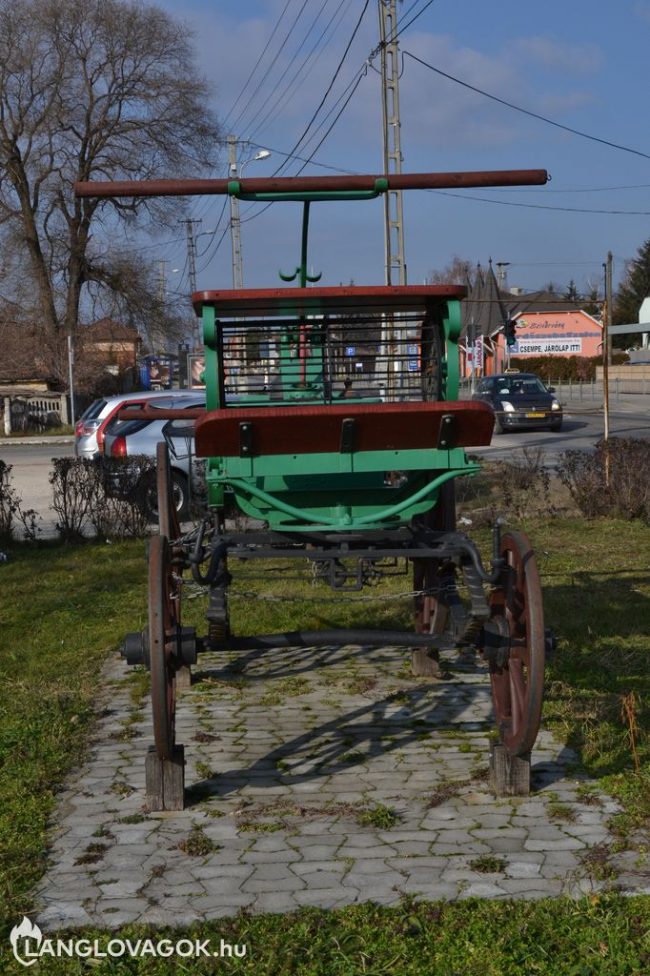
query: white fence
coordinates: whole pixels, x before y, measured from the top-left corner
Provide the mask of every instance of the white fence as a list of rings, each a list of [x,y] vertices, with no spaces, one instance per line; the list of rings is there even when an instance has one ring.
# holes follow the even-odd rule
[[[69,423],[69,414],[66,394],[40,392],[31,394],[4,396],[2,399],[4,426],[5,435],[18,431],[43,431]]]

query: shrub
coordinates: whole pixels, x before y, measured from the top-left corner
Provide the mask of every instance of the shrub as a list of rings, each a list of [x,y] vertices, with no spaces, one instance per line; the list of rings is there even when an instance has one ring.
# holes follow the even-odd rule
[[[511,366],[523,372],[530,372],[539,375],[546,383],[578,381],[586,382],[595,379],[596,373],[596,367],[602,365],[602,357],[562,356],[542,356],[530,357],[512,357]],[[625,353],[613,353],[612,360],[612,365],[618,365],[629,361],[629,356]]]
[[[617,437],[599,441],[594,454],[578,451],[566,451],[557,468],[558,476],[567,487],[574,501],[583,515],[589,519],[603,514],[630,519],[641,519],[650,524],[650,443],[639,439]]]
[[[32,509],[24,510],[19,496],[12,483],[11,473],[12,467],[0,459],[0,542],[5,543],[13,540],[16,521],[21,522],[23,529],[23,537],[29,541],[34,541],[41,529],[37,526],[38,514]]]
[[[145,456],[123,459],[111,459],[100,463],[79,458],[53,458],[53,470],[49,478],[53,491],[53,508],[58,516],[57,529],[62,539],[67,542],[77,542],[92,535],[104,538],[141,538],[147,534],[149,523],[147,498],[154,462]],[[119,476],[120,494],[115,497],[110,484],[111,475]]]
[[[91,506],[98,495],[103,494],[103,489],[99,467],[95,462],[79,458],[52,458],[53,470],[49,478],[53,491],[52,506],[59,519],[56,527],[63,541],[70,542],[81,541],[85,536],[85,530],[91,521]]]

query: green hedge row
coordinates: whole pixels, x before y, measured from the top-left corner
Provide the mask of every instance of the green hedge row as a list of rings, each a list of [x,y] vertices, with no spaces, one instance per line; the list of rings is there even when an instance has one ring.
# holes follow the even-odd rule
[[[602,365],[602,357],[565,356],[546,356],[530,357],[511,357],[511,367],[522,371],[535,373],[547,382],[554,381],[564,382],[573,381],[589,381],[596,378],[596,367]],[[613,353],[612,360],[613,365],[619,365],[629,361],[629,356],[625,353]]]

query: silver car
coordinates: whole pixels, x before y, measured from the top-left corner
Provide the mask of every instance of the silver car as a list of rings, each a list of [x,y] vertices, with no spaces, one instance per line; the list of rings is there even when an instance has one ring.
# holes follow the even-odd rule
[[[161,399],[161,391],[153,392],[135,392],[99,398],[94,401],[80,417],[75,426],[75,456],[90,460],[96,459],[103,451],[103,441],[106,430],[118,411],[126,407],[137,407],[149,402]],[[168,393],[167,398],[182,393],[188,391],[176,391],[176,393]]]
[[[149,516],[154,520],[157,516],[157,501],[153,471],[158,443],[166,439],[169,445],[172,487],[176,509],[181,520],[188,518],[192,493],[197,490],[198,474],[194,450],[194,419],[164,419],[121,420],[115,416],[106,428],[103,443],[105,482],[108,493],[117,497],[140,496]],[[152,405],[157,409],[187,409],[205,406],[205,393],[178,391],[173,395],[159,396]],[[112,459],[139,458],[151,458],[151,465],[123,465],[111,463]]]

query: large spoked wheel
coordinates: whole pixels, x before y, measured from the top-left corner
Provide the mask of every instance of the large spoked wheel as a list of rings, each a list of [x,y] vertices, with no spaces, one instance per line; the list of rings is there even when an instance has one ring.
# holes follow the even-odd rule
[[[174,486],[169,457],[169,450],[166,440],[157,444],[156,459],[156,497],[160,534],[171,540],[177,539],[180,534],[180,528],[176,500],[174,496]]]
[[[149,648],[153,726],[156,751],[160,759],[172,759],[175,742],[175,677],[179,662],[176,653],[178,628],[180,624],[180,605],[178,581],[173,572],[170,549],[167,537],[156,536],[151,539],[149,554]]]
[[[539,730],[543,696],[545,657],[545,636],[541,587],[534,554],[527,537],[523,533],[511,532],[502,537],[501,552],[505,564],[490,598],[491,615],[490,622],[501,641],[500,651],[489,659],[492,692],[496,721],[502,744],[510,756],[525,756],[532,749]]]

